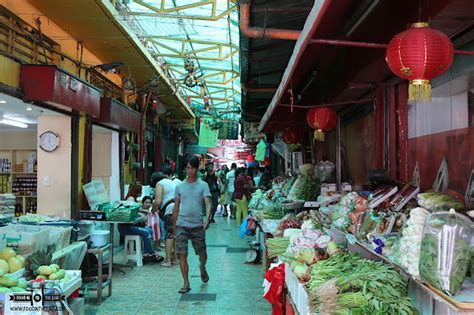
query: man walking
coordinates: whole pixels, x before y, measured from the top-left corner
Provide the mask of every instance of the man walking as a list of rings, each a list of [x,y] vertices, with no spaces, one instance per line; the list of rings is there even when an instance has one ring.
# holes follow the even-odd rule
[[[207,171],[204,180],[208,185],[210,190],[211,196],[211,204],[212,202],[211,214],[210,223],[215,223],[214,217],[218,207],[220,192],[219,182],[213,167],[213,163],[211,162],[212,163],[208,163],[206,167]]]
[[[208,184],[198,178],[197,174],[199,166],[199,161],[197,157],[193,156],[189,156],[187,160],[186,167],[187,178],[175,188],[175,204],[173,212],[173,219],[177,251],[180,261],[181,270],[184,282],[184,286],[178,292],[184,294],[191,290],[188,277],[188,273],[189,269],[187,260],[188,252],[188,241],[191,241],[196,255],[198,255],[200,260],[200,267],[201,279],[205,284],[210,279],[206,269],[207,256],[205,238],[205,232],[208,228],[211,214],[211,196]],[[204,204],[207,212],[204,224],[202,218],[202,210]]]

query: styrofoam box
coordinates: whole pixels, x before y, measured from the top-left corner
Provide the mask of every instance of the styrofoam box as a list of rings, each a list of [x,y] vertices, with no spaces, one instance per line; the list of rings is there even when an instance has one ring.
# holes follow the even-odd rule
[[[64,295],[67,296],[71,295],[72,293],[82,285],[82,272],[79,270],[66,270],[66,275],[69,275],[70,279],[67,282],[63,283],[59,281],[55,280],[45,280],[48,281],[54,281],[59,282],[59,284]]]
[[[288,290],[295,306],[299,314],[309,314],[308,305],[308,295],[304,284],[300,283],[298,279],[295,274],[291,270],[289,264],[285,263],[285,281]]]
[[[38,251],[45,251],[47,250],[49,234],[49,228],[42,226],[18,225],[8,225],[0,228],[0,249],[6,247],[10,247],[14,249],[18,255],[26,256]]]

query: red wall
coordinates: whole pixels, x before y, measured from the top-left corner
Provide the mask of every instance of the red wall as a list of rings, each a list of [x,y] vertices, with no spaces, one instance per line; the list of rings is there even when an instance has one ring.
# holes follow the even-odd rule
[[[462,195],[465,193],[471,170],[474,168],[474,127],[450,131],[409,139],[408,154],[409,172],[412,173],[417,160],[419,164],[421,183],[421,189],[424,190],[430,189],[436,177],[441,162],[444,156],[447,161],[450,181],[449,188],[456,191]]]

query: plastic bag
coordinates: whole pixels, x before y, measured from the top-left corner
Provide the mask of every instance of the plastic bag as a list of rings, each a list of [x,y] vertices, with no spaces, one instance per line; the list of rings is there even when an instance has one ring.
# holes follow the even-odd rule
[[[240,238],[244,238],[246,234],[247,230],[248,220],[249,217],[245,217],[247,218],[244,218],[242,224],[240,226],[240,230],[239,232]]]
[[[318,177],[321,182],[333,182],[335,177],[334,175],[335,173],[335,164],[329,161],[322,161],[318,163],[317,163],[315,167],[316,175]]]
[[[285,270],[285,264],[281,262],[281,264],[273,268],[268,270],[265,275],[265,279],[271,284],[268,290],[264,295],[264,297],[268,302],[274,306],[272,312],[273,315],[283,315],[284,298]]]
[[[457,213],[452,209],[448,212],[440,212],[429,215],[424,227],[419,266],[419,270],[422,281],[426,282],[443,291],[450,295],[455,295],[460,288],[466,276],[470,258],[471,227],[471,223],[470,219],[463,215]]]

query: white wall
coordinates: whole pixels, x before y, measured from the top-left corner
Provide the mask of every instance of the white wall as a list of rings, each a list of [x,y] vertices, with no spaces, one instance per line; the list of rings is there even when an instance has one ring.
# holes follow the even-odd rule
[[[7,150],[16,149],[25,150],[36,149],[37,145],[37,134],[36,130],[34,131],[29,130],[27,131],[20,131],[0,130],[0,150]]]
[[[119,133],[94,126],[92,140],[92,179],[101,179],[104,183],[105,188],[108,192],[110,201],[112,202],[120,200],[120,172],[119,137]]]
[[[51,153],[45,152],[38,148],[38,213],[43,214],[54,215],[66,218],[70,218],[71,212],[71,154],[72,150],[71,135],[71,117],[67,116],[40,116],[38,119],[38,135],[47,130],[56,132],[60,138],[60,145],[58,149]],[[49,184],[45,185],[45,181],[49,176]]]

